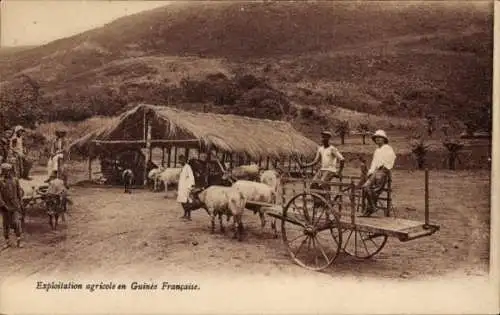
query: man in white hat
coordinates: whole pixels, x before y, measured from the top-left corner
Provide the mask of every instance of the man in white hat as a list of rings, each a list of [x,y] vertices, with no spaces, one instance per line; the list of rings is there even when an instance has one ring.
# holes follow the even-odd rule
[[[363,215],[368,216],[375,212],[377,199],[385,185],[388,179],[395,162],[396,155],[392,147],[388,144],[389,140],[384,130],[378,130],[373,134],[372,139],[379,146],[375,149],[370,167],[367,173],[367,179],[363,186],[363,190],[367,199],[367,206]]]
[[[2,214],[3,222],[3,230],[5,241],[4,247],[10,247],[11,245],[9,238],[10,230],[12,227],[14,229],[17,240],[17,246],[22,247],[21,241],[22,231],[21,227],[22,209],[23,209],[22,202],[22,198],[23,192],[20,186],[18,179],[12,176],[13,171],[12,164],[4,163],[0,165],[2,178],[0,180],[0,210]]]
[[[10,140],[11,142],[10,148],[13,154],[17,159],[17,164],[16,175],[20,178],[30,180],[29,174],[32,164],[26,157],[26,152],[24,146],[23,141],[25,130],[22,126],[19,125],[14,128],[14,132]]]
[[[321,133],[322,139],[322,145],[318,149],[315,157],[313,161],[309,163],[303,163],[299,160],[298,162],[301,168],[309,167],[321,162],[321,168],[316,174],[313,180],[327,182],[331,180],[335,177],[341,176],[344,167],[345,159],[337,148],[330,143],[332,135],[329,131],[324,131]],[[339,167],[337,170],[337,161],[339,161]],[[318,185],[312,185],[312,187],[316,186],[318,189]]]

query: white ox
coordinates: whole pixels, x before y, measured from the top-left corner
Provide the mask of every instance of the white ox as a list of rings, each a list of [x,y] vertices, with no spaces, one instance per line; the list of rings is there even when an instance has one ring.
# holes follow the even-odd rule
[[[182,168],[166,168],[164,171],[157,175],[157,181],[161,183],[163,183],[165,191],[165,197],[167,197],[168,189],[168,185],[174,184],[178,184]]]
[[[231,186],[242,192],[245,197],[246,201],[251,203],[252,201],[269,204],[276,204],[276,194],[273,188],[263,183],[256,182],[244,180],[239,180]],[[255,205],[247,204],[245,208],[252,210],[257,214],[258,211],[261,222],[261,234],[266,224],[265,213],[261,209],[261,205]],[[272,228],[275,229],[274,223]],[[276,230],[275,235],[276,237]]]
[[[245,205],[245,197],[243,193],[233,187],[229,187],[213,185],[200,192],[197,196],[198,200],[202,203],[211,218],[211,231],[214,232],[215,228],[215,217],[218,216],[220,225],[221,232],[225,232],[222,221],[222,216],[233,217],[233,227],[236,227],[234,237],[241,241],[242,239],[243,227],[242,218]]]
[[[160,181],[159,180],[159,176],[165,169],[164,167],[160,166],[161,167],[154,168],[150,170],[148,174],[148,178],[153,184],[153,191],[155,192],[159,190]]]

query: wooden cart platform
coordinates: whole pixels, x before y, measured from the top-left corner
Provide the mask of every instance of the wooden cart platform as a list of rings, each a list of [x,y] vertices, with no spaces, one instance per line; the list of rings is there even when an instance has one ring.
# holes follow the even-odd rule
[[[351,217],[345,216],[341,216],[339,221],[342,228],[345,229],[355,229],[362,232],[375,233],[381,233],[391,237],[395,237],[404,242],[431,235],[438,231],[440,229],[439,225],[427,224],[423,222],[398,218],[392,217],[388,217],[372,216],[368,217],[360,216],[356,216],[353,225]],[[261,210],[265,212],[269,216],[279,219],[283,219],[283,208],[278,205],[266,205],[263,203],[249,202],[249,204],[256,204],[262,206]]]

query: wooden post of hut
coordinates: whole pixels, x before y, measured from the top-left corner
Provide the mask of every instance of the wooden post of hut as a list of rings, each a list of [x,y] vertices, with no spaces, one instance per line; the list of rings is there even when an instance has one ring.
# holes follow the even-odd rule
[[[146,161],[150,161],[152,157],[151,140],[151,126],[148,122],[147,127],[146,146],[148,156],[146,159]],[[146,162],[144,166],[144,169],[143,182],[146,187],[147,184],[147,174],[148,176],[147,167],[148,163]]]
[[[88,162],[88,171],[89,173],[88,178],[90,182],[92,179],[92,159],[89,155]]]
[[[164,167],[165,157],[165,148],[166,147],[162,146],[162,155],[161,166]]]
[[[177,151],[178,149],[176,145],[174,148],[174,167],[177,167]]]
[[[266,159],[266,169],[269,169],[270,165],[270,159],[268,156]]]
[[[93,151],[91,147],[89,150],[88,165],[88,169],[89,174],[88,176],[90,182],[92,179],[92,159]]]
[[[171,146],[168,146],[167,164],[167,167],[170,168],[171,166]]]
[[[186,147],[185,150],[185,155],[186,161],[189,161],[189,156],[190,148]]]

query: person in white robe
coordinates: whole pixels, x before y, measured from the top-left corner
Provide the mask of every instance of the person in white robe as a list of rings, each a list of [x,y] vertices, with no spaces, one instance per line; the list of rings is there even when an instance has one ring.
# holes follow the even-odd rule
[[[191,215],[190,210],[189,203],[192,202],[190,195],[191,191],[195,184],[195,180],[192,168],[186,161],[186,157],[182,155],[179,158],[179,162],[181,163],[182,169],[179,178],[177,198],[177,202],[181,203],[184,211],[183,219],[191,220]]]

